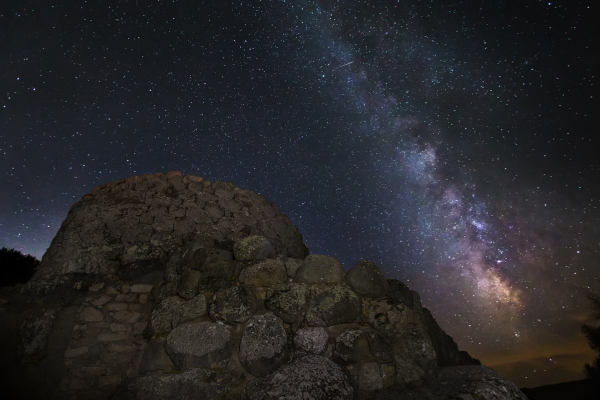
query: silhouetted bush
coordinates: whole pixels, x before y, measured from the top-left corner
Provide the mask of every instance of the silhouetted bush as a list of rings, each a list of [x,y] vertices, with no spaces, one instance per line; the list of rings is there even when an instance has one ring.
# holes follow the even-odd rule
[[[595,327],[587,324],[581,327],[581,331],[588,341],[591,348],[600,354],[600,326]],[[591,364],[585,364],[584,370],[586,375],[596,386],[600,388],[600,356],[599,354]],[[600,296],[591,293],[588,297],[592,304],[592,314],[589,316],[596,321],[600,321]]]
[[[34,273],[37,266],[39,265],[40,261],[31,255],[24,255],[19,251],[3,247],[0,251],[0,288],[7,286],[12,286],[21,283],[25,283],[30,280]]]

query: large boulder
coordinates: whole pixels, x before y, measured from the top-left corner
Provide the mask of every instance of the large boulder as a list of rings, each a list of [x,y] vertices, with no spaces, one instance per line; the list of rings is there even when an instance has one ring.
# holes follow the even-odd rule
[[[287,335],[280,318],[269,312],[263,315],[257,315],[251,318],[246,325],[241,338],[239,352],[239,360],[243,367],[250,373],[255,376],[263,376],[269,373],[288,360],[289,356],[289,349],[287,345]]]
[[[133,263],[148,265],[152,269],[164,269],[168,263],[167,259],[174,248],[183,247],[193,242],[203,242],[208,247],[216,247],[222,243],[235,242],[249,236],[262,236],[272,244],[274,254],[302,259],[309,253],[297,229],[281,211],[278,207],[259,195],[224,182],[210,182],[200,177],[184,176],[179,172],[159,173],[132,177],[96,187],[91,193],[83,196],[82,200],[73,205],[43,258],[35,275],[23,290],[34,293],[44,293],[55,288],[65,280],[66,273],[87,273],[101,277],[113,274]]]
[[[406,359],[410,359],[423,370],[425,374],[429,374],[437,367],[436,354],[432,343],[429,337],[413,325],[409,325],[402,334],[397,342],[394,344],[393,349],[395,355],[400,355]]]
[[[146,376],[139,378],[128,385],[125,391],[113,397],[117,399],[142,400],[211,400],[234,399],[238,398],[243,394],[244,388],[243,381],[225,370],[195,368],[178,374]]]
[[[184,370],[198,367],[207,366],[225,360],[231,356],[231,340],[232,336],[230,328],[221,324],[204,321],[204,322],[185,324],[173,329],[167,338],[165,350],[177,367]]]
[[[257,310],[257,303],[255,298],[251,291],[245,287],[241,286],[233,286],[232,288],[221,290],[212,296],[209,312],[210,316],[213,320],[225,322],[229,324],[240,323],[247,321]]]
[[[384,296],[388,293],[389,286],[387,280],[375,264],[367,260],[362,260],[351,268],[345,276],[344,280],[352,290],[362,296],[373,298],[378,298]]]
[[[242,285],[251,287],[260,286],[268,287],[270,286],[287,282],[288,278],[284,263],[282,261],[273,259],[268,259],[249,266],[242,270],[239,280]]]
[[[296,271],[294,277],[294,282],[299,283],[314,284],[318,283],[331,284],[336,284],[340,283],[344,275],[344,271],[340,262],[336,259],[332,257],[324,255],[308,255]]]
[[[266,259],[274,255],[274,250],[273,246],[269,240],[262,236],[252,235],[254,236],[249,236],[240,240],[235,243],[233,249],[236,260],[242,261]]]
[[[309,326],[318,326],[325,327],[340,324],[354,322],[360,314],[362,302],[360,298],[351,290],[343,286],[334,286],[328,288],[314,298],[308,307],[306,312],[305,319]]]
[[[306,306],[308,291],[306,284],[281,284],[270,287],[266,295],[264,304],[266,309],[272,311],[285,322],[289,324],[294,324]]]
[[[422,387],[408,390],[398,390],[390,389],[379,392],[373,400],[452,400],[456,399],[469,400],[473,399],[482,400],[527,400],[526,396],[510,381],[497,374],[494,370],[487,366],[460,366],[439,368],[430,376]]]
[[[306,399],[317,400],[353,400],[354,390],[348,378],[337,364],[327,358],[316,355],[309,355],[295,359],[264,378],[251,381],[247,387],[246,400],[278,399],[283,398],[287,400],[302,400]]]

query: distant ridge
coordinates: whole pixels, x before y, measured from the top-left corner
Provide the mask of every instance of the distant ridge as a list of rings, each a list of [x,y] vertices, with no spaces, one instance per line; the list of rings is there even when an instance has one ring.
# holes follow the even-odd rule
[[[541,386],[533,388],[522,388],[521,391],[527,396],[529,400],[596,400],[600,399],[600,394],[594,387],[591,381],[586,379],[581,380]]]

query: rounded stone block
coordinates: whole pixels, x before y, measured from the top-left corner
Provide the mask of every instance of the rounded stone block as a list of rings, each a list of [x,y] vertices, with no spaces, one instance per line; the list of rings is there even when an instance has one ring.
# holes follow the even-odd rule
[[[366,363],[362,365],[359,373],[358,384],[359,390],[370,391],[380,390],[384,388],[383,382],[383,378],[381,372],[381,367],[376,363]]]
[[[328,336],[324,328],[320,327],[312,327],[308,328],[299,329],[296,333],[293,339],[293,342],[296,347],[308,353],[320,355],[324,353],[327,347],[329,337]]]
[[[210,317],[214,320],[221,321],[232,324],[237,323],[242,323],[246,321],[256,312],[257,306],[255,297],[246,287],[240,286],[236,286],[219,291],[212,297],[209,312]]]
[[[86,307],[88,308],[83,309],[80,314],[80,319],[85,321],[88,322],[96,322],[103,321],[104,317],[100,311],[96,309],[91,307]]]
[[[294,277],[294,282],[299,283],[314,284],[318,283],[331,284],[336,284],[340,282],[344,276],[344,271],[340,262],[336,259],[332,257],[324,255],[308,255],[297,270]]]
[[[394,298],[388,298],[371,302],[368,312],[368,321],[382,337],[391,343],[397,342],[402,334],[405,330],[408,322],[407,317],[406,307],[402,301]]]
[[[239,279],[240,283],[245,286],[255,287],[256,286],[264,286],[266,287],[287,282],[288,278],[286,270],[283,262],[279,260],[269,259],[258,262],[257,264],[246,267],[241,273]]]
[[[304,284],[283,284],[271,286],[267,292],[264,304],[266,309],[271,310],[285,322],[291,324],[295,322],[301,314],[305,307],[308,294],[308,287]]]
[[[193,323],[182,325],[172,330],[168,336],[165,346],[165,350],[177,367],[184,370],[192,368],[206,366],[225,360],[231,356],[231,330],[226,326],[219,324],[206,321],[198,323]]]
[[[242,239],[236,242],[233,247],[235,259],[239,261],[267,259],[274,254],[274,250],[273,246],[269,240],[263,236],[253,235]]]
[[[324,357],[316,355],[308,355],[301,358],[295,359],[264,378],[253,381],[249,384],[246,396],[246,400],[281,399],[342,400],[353,400],[354,390],[348,378],[339,366],[332,361]]]
[[[313,299],[306,312],[305,319],[309,326],[319,326],[323,327],[345,323],[349,323],[354,322],[361,312],[361,299],[351,290],[343,286],[334,286],[327,289]]]
[[[171,296],[162,301],[152,312],[151,317],[151,326],[154,333],[161,334],[168,334],[173,328],[173,322],[174,316],[178,315],[179,312],[184,303],[184,300],[177,296]]]
[[[367,260],[362,260],[351,268],[345,276],[344,280],[352,290],[362,296],[374,298],[384,297],[387,294],[389,287],[387,280],[375,264]]]
[[[199,294],[199,295],[184,303],[179,308],[173,315],[173,326],[176,327],[182,324],[203,316],[207,314],[207,303],[204,294]]]
[[[243,367],[251,374],[257,376],[263,376],[272,371],[289,359],[289,350],[287,344],[287,335],[283,326],[281,319],[270,312],[269,313],[252,317],[248,322],[243,332],[240,344],[239,360]]]

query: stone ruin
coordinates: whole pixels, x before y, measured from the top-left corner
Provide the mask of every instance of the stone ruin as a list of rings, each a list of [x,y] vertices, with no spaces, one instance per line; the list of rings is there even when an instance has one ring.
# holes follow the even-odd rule
[[[419,295],[398,280],[386,279],[374,263],[363,259],[346,272],[337,259],[324,255],[309,254],[300,234],[278,207],[259,195],[226,183],[173,172],[128,178],[95,188],[71,209],[30,283],[0,291],[0,321],[2,325],[0,397],[15,399],[129,399],[133,400],[194,399],[380,399],[527,399],[513,384],[472,358],[441,330],[429,311],[421,305]]]

